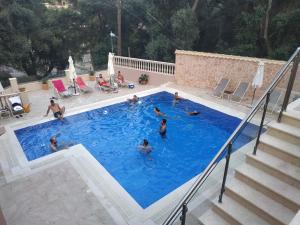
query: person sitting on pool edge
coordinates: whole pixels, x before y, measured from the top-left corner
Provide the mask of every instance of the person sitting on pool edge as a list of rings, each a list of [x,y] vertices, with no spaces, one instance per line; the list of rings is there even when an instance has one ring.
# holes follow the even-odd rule
[[[166,135],[166,130],[167,132],[166,128],[167,128],[166,124],[167,120],[166,119],[162,119],[161,124],[159,130],[160,135],[163,137],[167,136]]]
[[[136,103],[140,100],[139,99],[136,95],[132,95],[134,96],[130,99],[128,99],[126,100],[130,103]]]
[[[139,146],[140,149],[145,153],[150,153],[152,150],[152,148],[149,144],[148,140],[146,139],[144,139],[142,145]]]
[[[65,112],[65,107],[60,107],[58,103],[55,103],[53,99],[50,100],[50,105],[48,107],[46,114],[44,115],[45,117],[48,116],[49,111],[52,110],[54,117],[63,120],[63,115]]]
[[[164,112],[163,114],[158,107],[154,107],[154,111],[157,117],[158,116],[164,116]]]
[[[200,114],[201,113],[196,110],[193,111],[187,112],[187,114],[191,116],[195,116]]]

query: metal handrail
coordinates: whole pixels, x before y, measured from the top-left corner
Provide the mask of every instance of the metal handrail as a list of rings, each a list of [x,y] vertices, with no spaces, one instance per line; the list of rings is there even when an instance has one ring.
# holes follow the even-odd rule
[[[203,172],[199,176],[185,195],[179,202],[163,223],[162,225],[168,225],[173,223],[179,215],[182,207],[187,205],[208,177],[217,165],[219,159],[226,151],[228,146],[234,142],[234,140],[240,133],[247,124],[247,123],[255,114],[259,109],[264,102],[265,98],[270,95],[270,94],[282,79],[291,64],[296,56],[300,53],[300,48],[299,46],[284,66],[282,66],[280,70],[276,73],[275,78],[271,84],[257,102],[252,109],[238,126],[232,134],[227,140],[210,163]]]

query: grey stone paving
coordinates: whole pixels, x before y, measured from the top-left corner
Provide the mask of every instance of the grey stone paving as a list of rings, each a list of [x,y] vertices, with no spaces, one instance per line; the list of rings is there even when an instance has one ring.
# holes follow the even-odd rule
[[[0,189],[0,201],[2,209],[8,225],[78,225],[112,225],[116,224],[108,213],[78,174],[69,162],[65,161],[26,177],[4,185]]]

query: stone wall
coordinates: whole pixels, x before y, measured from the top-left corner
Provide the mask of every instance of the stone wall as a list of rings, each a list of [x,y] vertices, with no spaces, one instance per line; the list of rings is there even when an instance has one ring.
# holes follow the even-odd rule
[[[202,88],[214,88],[222,77],[226,77],[231,79],[229,86],[226,90],[234,90],[240,81],[248,81],[250,85],[246,95],[248,98],[252,96],[253,92],[253,88],[251,86],[252,81],[256,73],[259,61],[263,61],[265,65],[263,86],[257,90],[257,96],[261,95],[263,92],[270,84],[279,70],[285,63],[284,61],[279,61],[264,59],[245,57],[227,55],[217,54],[199,52],[176,50],[175,75],[175,79],[178,84]],[[300,90],[300,80],[299,70],[295,85],[295,89]],[[280,83],[280,87],[285,87],[286,79]],[[287,79],[290,76],[286,76]]]
[[[126,67],[114,65],[115,72],[117,75],[117,71],[121,71],[121,72],[124,76],[126,80],[132,81],[136,83],[138,83],[138,80],[141,74],[148,74],[149,76],[149,84],[152,85],[160,85],[169,82],[174,82],[175,80],[175,76],[173,75],[163,74],[155,72],[145,71],[133,68]]]

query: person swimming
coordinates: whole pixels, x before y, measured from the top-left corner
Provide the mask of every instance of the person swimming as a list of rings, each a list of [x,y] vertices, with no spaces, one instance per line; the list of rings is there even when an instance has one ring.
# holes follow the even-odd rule
[[[188,115],[193,116],[198,115],[201,113],[195,110],[193,111],[187,112]]]
[[[165,114],[161,112],[159,108],[158,107],[154,107],[154,111],[157,117],[158,116],[164,116]]]
[[[128,99],[126,100],[130,103],[136,103],[140,100],[139,99],[136,95],[132,95],[134,96],[130,99]]]
[[[146,139],[144,139],[142,145],[139,146],[140,149],[145,153],[150,153],[152,150],[152,148],[149,144],[148,140]]]
[[[166,133],[167,129],[166,131],[167,126],[167,124],[166,126],[167,120],[166,119],[162,119],[161,124],[159,130],[160,135],[163,137],[167,136],[166,135]]]

